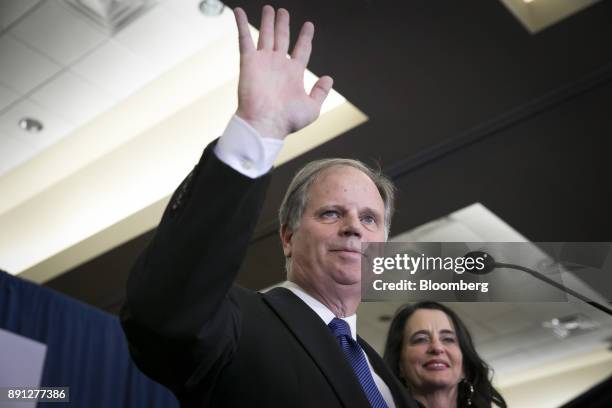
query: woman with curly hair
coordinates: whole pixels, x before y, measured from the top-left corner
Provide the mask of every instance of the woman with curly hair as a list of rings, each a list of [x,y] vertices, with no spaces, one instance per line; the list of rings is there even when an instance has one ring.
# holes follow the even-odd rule
[[[505,400],[493,386],[491,382],[492,371],[476,352],[470,335],[465,325],[453,311],[440,303],[428,301],[405,306],[395,316],[390,327],[385,349],[384,359],[396,375],[424,408],[490,408],[494,404],[499,407],[506,408]]]

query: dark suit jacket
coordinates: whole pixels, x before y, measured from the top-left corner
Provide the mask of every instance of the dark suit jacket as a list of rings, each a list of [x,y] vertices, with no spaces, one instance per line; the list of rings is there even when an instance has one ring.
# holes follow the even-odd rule
[[[279,287],[265,294],[257,293],[233,285],[259,214],[269,176],[253,180],[235,171],[216,158],[210,144],[200,162],[174,194],[151,243],[135,264],[128,280],[127,295],[121,318],[134,361],[147,375],[172,389],[184,407],[369,407],[368,402],[353,371],[327,326],[311,309],[289,290]],[[359,339],[374,369],[390,388],[398,407],[416,407],[376,353],[363,340]]]

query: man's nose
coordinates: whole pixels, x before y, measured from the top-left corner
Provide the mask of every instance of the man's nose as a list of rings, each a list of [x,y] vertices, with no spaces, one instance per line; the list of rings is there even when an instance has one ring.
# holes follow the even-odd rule
[[[362,227],[361,222],[358,215],[349,213],[344,217],[340,233],[344,236],[356,236],[360,238],[362,235]]]

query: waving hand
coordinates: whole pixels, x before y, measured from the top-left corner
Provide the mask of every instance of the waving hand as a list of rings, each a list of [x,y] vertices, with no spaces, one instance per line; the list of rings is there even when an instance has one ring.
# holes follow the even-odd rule
[[[238,7],[234,10],[239,36],[240,58],[240,72],[238,92],[238,109],[236,114],[256,129],[264,137],[283,139],[290,133],[300,130],[314,121],[319,115],[321,107],[333,84],[332,77],[322,76],[313,87],[309,94],[304,91],[304,73],[310,57],[315,26],[309,22],[304,23],[289,59],[287,55],[290,40],[289,21],[289,12],[281,8],[276,13],[271,6],[264,6],[261,20],[259,40],[256,48],[251,37],[245,12]]]

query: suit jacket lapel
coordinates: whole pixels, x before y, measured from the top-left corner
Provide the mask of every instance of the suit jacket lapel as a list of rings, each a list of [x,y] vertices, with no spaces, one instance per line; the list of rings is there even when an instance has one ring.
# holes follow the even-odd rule
[[[391,371],[372,347],[366,342],[358,336],[358,341],[364,351],[368,356],[370,362],[374,370],[388,386],[391,392],[397,408],[418,408],[414,399],[410,396],[405,388],[395,377]]]
[[[362,407],[370,407],[365,394],[361,392],[361,387],[350,365],[344,356],[336,340],[328,328],[315,312],[310,309],[305,303],[290,291],[284,288],[275,288],[263,295],[263,299],[274,311],[304,348],[327,379],[333,389],[344,406],[353,408]]]

